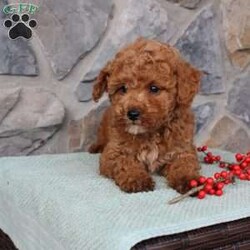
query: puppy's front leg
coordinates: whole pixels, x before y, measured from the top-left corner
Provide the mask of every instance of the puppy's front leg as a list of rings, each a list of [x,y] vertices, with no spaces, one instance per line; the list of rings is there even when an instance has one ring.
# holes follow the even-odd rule
[[[130,154],[123,149],[118,146],[111,145],[107,145],[104,150],[101,156],[100,163],[100,173],[105,176],[114,179],[115,182],[120,188],[122,190],[129,193],[134,192],[149,191],[154,189],[154,182],[150,175],[145,169],[142,163],[139,162],[136,157]]]
[[[176,190],[180,193],[186,193],[190,188],[189,184],[191,179],[197,179],[199,176],[199,170],[200,168],[195,150],[194,151],[192,147],[188,150],[178,151],[177,152],[172,162],[166,166],[163,170],[163,174],[167,177],[168,185]]]

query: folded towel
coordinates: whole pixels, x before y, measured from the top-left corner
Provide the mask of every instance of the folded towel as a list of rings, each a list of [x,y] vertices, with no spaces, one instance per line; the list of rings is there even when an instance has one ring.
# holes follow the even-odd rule
[[[46,155],[26,157],[18,157],[0,158],[0,227],[9,235],[20,250],[90,250],[94,249],[109,250],[127,250],[140,241],[154,237],[172,234],[220,223],[234,220],[250,216],[250,182],[241,181],[234,185],[227,186],[223,197],[209,196],[202,200],[194,198],[188,198],[174,205],[168,205],[167,202],[178,194],[174,190],[166,186],[164,178],[155,176],[156,184],[156,189],[152,192],[129,194],[123,192],[116,186],[112,180],[104,178],[98,174],[98,155],[91,155],[87,153],[75,153],[63,155]],[[208,176],[219,170],[216,166],[207,165],[202,168],[203,174]],[[216,151],[228,160],[233,160],[233,155],[225,152]]]

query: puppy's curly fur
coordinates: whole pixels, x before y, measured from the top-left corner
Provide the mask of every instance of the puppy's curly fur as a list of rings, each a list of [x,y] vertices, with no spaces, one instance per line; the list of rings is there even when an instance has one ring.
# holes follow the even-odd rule
[[[135,42],[121,50],[100,72],[93,89],[93,100],[98,101],[105,91],[109,94],[111,105],[105,112],[99,129],[97,142],[89,148],[89,152],[94,153],[101,152],[100,163],[100,174],[113,179],[122,190],[128,192],[150,191],[154,189],[154,181],[149,173],[156,172],[165,176],[169,185],[181,193],[186,192],[189,188],[188,184],[190,180],[199,176],[199,166],[195,149],[193,145],[194,125],[194,116],[190,107],[193,99],[198,90],[200,79],[200,72],[182,59],[177,50],[169,45],[160,43],[156,41],[139,38]]]

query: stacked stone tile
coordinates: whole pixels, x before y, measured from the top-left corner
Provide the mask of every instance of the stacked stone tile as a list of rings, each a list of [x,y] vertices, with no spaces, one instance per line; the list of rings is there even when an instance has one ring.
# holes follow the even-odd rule
[[[43,0],[39,13],[34,16],[38,24],[33,37],[29,42],[19,39],[12,41],[7,36],[7,31],[4,27],[0,28],[0,155],[19,155],[49,153],[61,153],[86,150],[94,139],[101,116],[109,102],[105,101],[95,105],[91,100],[91,93],[94,81],[99,71],[104,65],[122,46],[140,36],[151,38],[174,45],[180,50],[184,58],[204,72],[200,91],[193,105],[193,109],[196,115],[196,144],[206,143],[210,146],[235,151],[243,151],[250,150],[250,6],[246,0],[137,0],[78,0],[73,3],[65,0]],[[0,22],[8,17],[1,13]],[[1,9],[6,2],[0,4]]]

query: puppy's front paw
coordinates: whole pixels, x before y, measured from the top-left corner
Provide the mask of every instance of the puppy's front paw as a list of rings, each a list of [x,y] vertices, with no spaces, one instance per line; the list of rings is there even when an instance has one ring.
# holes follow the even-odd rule
[[[122,190],[129,193],[135,192],[152,191],[154,188],[155,184],[153,180],[150,175],[146,172],[142,171],[135,171],[131,173],[126,173],[126,172],[118,174],[116,178],[116,183],[120,188]]]
[[[197,176],[192,177],[188,176],[183,176],[170,182],[169,185],[173,188],[178,192],[182,194],[186,193],[187,192],[191,189],[190,185],[190,181],[193,179],[197,179]]]

